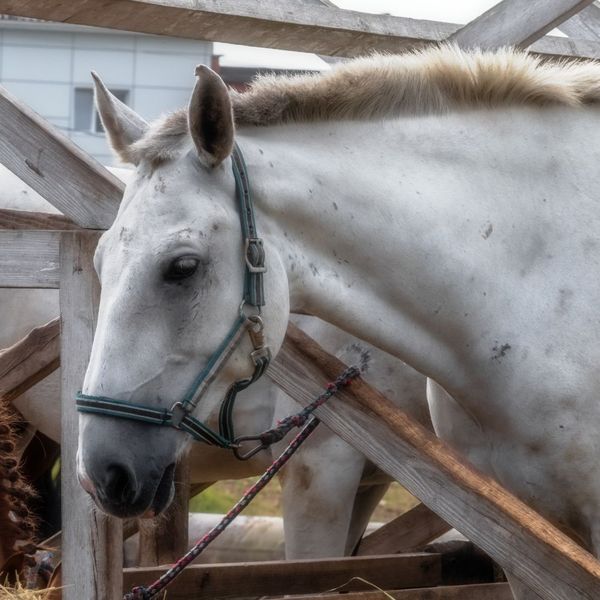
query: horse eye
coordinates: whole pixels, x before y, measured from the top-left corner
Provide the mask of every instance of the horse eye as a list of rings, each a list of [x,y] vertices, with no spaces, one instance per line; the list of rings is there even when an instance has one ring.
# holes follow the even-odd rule
[[[187,256],[189,257],[181,257],[176,259],[171,262],[164,276],[167,281],[175,281],[185,279],[191,277],[197,270],[200,261],[196,258]]]

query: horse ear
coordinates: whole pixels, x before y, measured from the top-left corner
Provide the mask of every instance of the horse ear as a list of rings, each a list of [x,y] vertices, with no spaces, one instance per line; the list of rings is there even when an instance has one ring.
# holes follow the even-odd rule
[[[231,100],[225,84],[219,76],[209,68],[203,65],[198,65],[195,72],[197,79],[190,101],[188,113],[188,121],[189,129],[200,159],[211,168],[217,166],[231,154],[233,148],[234,132],[234,124]]]
[[[129,150],[131,145],[140,139],[148,128],[148,123],[139,115],[110,92],[96,73],[92,72],[95,89],[95,103],[103,125],[109,139],[112,148],[124,162],[136,163],[136,160]]]

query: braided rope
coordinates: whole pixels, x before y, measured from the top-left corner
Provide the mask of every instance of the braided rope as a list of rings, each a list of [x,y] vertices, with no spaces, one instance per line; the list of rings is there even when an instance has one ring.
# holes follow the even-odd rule
[[[282,453],[271,465],[255,484],[249,488],[240,500],[232,507],[218,524],[208,532],[177,562],[157,580],[148,587],[140,586],[134,588],[124,596],[122,600],[150,600],[165,589],[190,563],[202,553],[207,546],[223,532],[226,528],[248,505],[286,463],[296,451],[321,422],[315,417],[307,421],[314,410],[323,404],[341,388],[346,386],[361,373],[357,367],[349,367],[334,382],[327,384],[325,391],[314,401],[297,414],[282,420],[279,426],[285,423],[286,428],[289,424],[288,432],[293,426],[300,427],[307,423]]]

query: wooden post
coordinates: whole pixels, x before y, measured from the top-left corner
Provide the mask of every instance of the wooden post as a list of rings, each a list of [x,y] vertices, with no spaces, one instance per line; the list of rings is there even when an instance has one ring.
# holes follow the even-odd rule
[[[144,567],[161,565],[173,563],[184,554],[188,546],[188,531],[190,484],[189,458],[185,455],[177,464],[175,472],[175,496],[165,515],[160,516],[154,519],[139,519],[139,536],[138,565]]]
[[[74,398],[76,393],[81,387],[90,354],[96,320],[99,295],[99,284],[92,266],[92,257],[99,235],[95,233],[63,233],[61,241],[60,264],[61,283],[60,294],[61,320],[62,446],[61,466],[63,531],[62,538],[62,551],[63,563],[62,582],[65,587],[62,593],[63,600],[116,600],[122,596],[122,526],[120,520],[108,517],[95,509],[90,499],[79,484],[76,473],[76,456],[78,440],[78,418]]]
[[[600,563],[572,540],[489,477],[480,474],[460,455],[399,409],[383,395],[359,378],[319,409],[317,414],[327,426],[404,486],[445,520],[546,600],[597,600],[600,596]],[[323,390],[323,386],[341,373],[345,365],[322,349],[318,344],[291,323],[285,342],[267,374],[290,396],[305,405]]]

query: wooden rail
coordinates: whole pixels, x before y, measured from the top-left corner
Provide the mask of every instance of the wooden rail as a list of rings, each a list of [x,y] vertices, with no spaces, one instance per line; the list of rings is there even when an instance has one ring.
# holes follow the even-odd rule
[[[463,48],[474,48],[491,49],[505,45],[526,48],[567,19],[592,3],[592,0],[503,0],[478,17],[466,26],[455,32],[448,38],[451,42],[456,43]]]
[[[236,0],[196,0],[192,3],[182,0],[105,0],[101,5],[85,0],[58,3],[53,0],[0,0],[0,13],[37,18],[46,20],[197,39],[301,51],[333,56],[353,56],[373,51],[398,52],[405,49],[438,44],[463,27],[457,24],[354,12],[306,2],[258,0],[240,2]],[[531,50],[540,54],[589,58],[600,58],[600,44],[594,41],[576,40],[547,36],[531,45]],[[530,23],[542,34],[545,28],[539,26],[539,19],[545,16],[544,1],[530,2],[540,9],[535,22],[516,13],[511,25],[519,28]],[[494,17],[485,27],[497,28],[499,19]],[[558,22],[555,11],[547,23]],[[511,42],[498,37],[500,46]],[[505,26],[504,33],[511,29]]]
[[[63,215],[57,214],[18,210],[6,209],[0,209],[0,230],[32,230],[36,229],[47,230],[66,230],[81,229],[78,225]]]
[[[35,328],[24,338],[9,348],[0,351],[0,398],[10,402],[59,367],[60,361],[60,323],[58,317],[45,325]]]
[[[441,562],[438,554],[414,554],[371,557],[307,560],[273,561],[233,564],[194,565],[183,571],[168,589],[168,600],[194,600],[259,596],[267,596],[324,592],[346,584],[354,577],[361,577],[383,589],[427,587],[438,585],[441,581]],[[128,590],[137,585],[147,585],[163,574],[164,569],[150,568],[124,569],[123,589]],[[365,585],[357,580],[343,589],[352,590],[365,589]]]
[[[562,32],[573,38],[591,41],[600,41],[600,6],[591,3],[587,8],[585,8],[562,23],[559,27]]]
[[[600,563],[590,554],[490,478],[479,473],[462,457],[394,405],[385,396],[358,379],[319,409],[319,416],[327,426],[404,486],[430,508],[546,600],[597,600],[600,596]],[[338,359],[328,354],[314,340],[290,323],[284,345],[267,374],[289,395],[304,405],[311,401],[327,382],[334,380],[345,367]]]
[[[335,594],[301,595],[297,596],[293,600],[341,600],[384,600],[388,599],[399,600],[514,600],[508,584],[501,584],[485,584],[450,586],[440,586],[432,588],[390,591],[385,594],[377,591],[351,592],[343,595]]]

